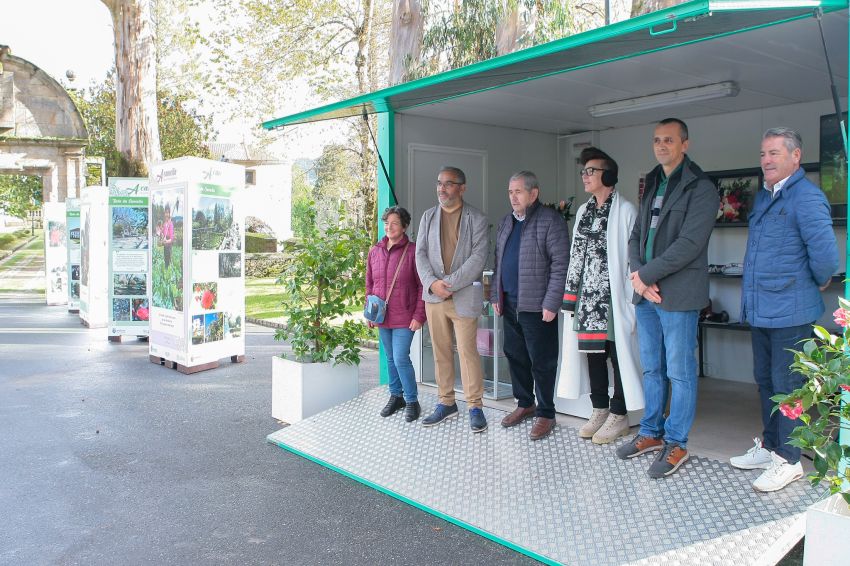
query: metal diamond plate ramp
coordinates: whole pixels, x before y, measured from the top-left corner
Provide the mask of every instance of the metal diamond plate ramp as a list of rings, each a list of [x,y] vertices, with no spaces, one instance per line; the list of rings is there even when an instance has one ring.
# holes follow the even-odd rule
[[[546,563],[595,566],[627,564],[706,565],[775,564],[801,537],[805,526],[802,512],[819,497],[817,492],[802,480],[777,493],[761,495],[750,486],[760,471],[736,471],[726,463],[694,456],[674,475],[662,480],[652,480],[645,474],[653,455],[622,461],[614,455],[615,445],[599,446],[577,437],[577,430],[559,425],[551,436],[535,443],[528,440],[531,420],[507,430],[498,425],[505,412],[485,407],[490,429],[480,434],[471,434],[464,404],[459,402],[461,416],[431,428],[421,427],[421,421],[406,423],[400,413],[385,419],[378,415],[389,394],[380,386],[346,403],[269,435],[268,441],[426,511]],[[435,395],[419,393],[424,416],[438,401]]]

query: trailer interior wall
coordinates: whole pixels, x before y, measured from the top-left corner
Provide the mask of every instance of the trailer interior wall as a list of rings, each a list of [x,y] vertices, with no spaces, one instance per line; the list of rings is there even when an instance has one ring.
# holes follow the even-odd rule
[[[491,225],[490,238],[492,246],[498,221],[510,210],[507,194],[507,187],[510,176],[521,169],[531,170],[539,176],[542,202],[551,202],[564,197],[557,188],[559,160],[557,156],[557,139],[555,134],[398,114],[396,118],[396,193],[401,205],[409,209],[413,220],[410,232],[416,232],[423,211],[437,204],[435,183],[440,165],[461,166],[467,177],[466,201],[482,209],[489,217]],[[493,260],[491,256],[486,265],[492,267]]]
[[[585,143],[596,143],[618,161],[620,168],[619,192],[633,202],[637,202],[639,177],[655,166],[651,141],[654,125],[650,124],[561,137],[546,133],[400,114],[396,118],[396,192],[401,204],[409,208],[413,219],[412,234],[418,229],[418,220],[426,209],[436,204],[434,182],[440,164],[481,163],[480,167],[467,166],[468,185],[466,198],[489,214],[491,250],[498,220],[509,211],[506,189],[510,175],[520,169],[532,170],[541,178],[541,201],[550,202],[576,195],[575,210],[585,200],[575,159],[578,149]],[[818,162],[820,116],[833,112],[831,100],[789,105],[688,119],[691,140],[689,154],[705,171],[712,171],[759,167],[760,136],[766,128],[782,125],[798,129],[804,140],[803,162]],[[719,330],[709,330],[705,340],[706,373],[713,377],[748,382],[753,381],[749,334]],[[709,247],[709,263],[720,264],[742,261],[747,235],[747,227],[725,227],[714,230]],[[711,296],[715,312],[726,310],[732,320],[739,320],[741,279],[712,279]],[[835,283],[824,295],[827,310],[820,323],[828,323],[842,286]],[[840,271],[845,271],[846,227],[836,226],[836,235],[839,247]],[[659,113],[659,117],[677,115],[674,107]],[[493,263],[492,254],[487,261],[488,269]]]

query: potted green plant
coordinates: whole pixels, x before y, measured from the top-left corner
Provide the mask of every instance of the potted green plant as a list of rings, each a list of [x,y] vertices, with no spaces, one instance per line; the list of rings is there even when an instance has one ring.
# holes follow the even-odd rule
[[[362,307],[365,294],[365,261],[369,245],[368,235],[364,230],[347,225],[342,208],[336,223],[322,230],[314,227],[304,238],[292,244],[278,283],[284,287],[283,314],[287,319],[285,326],[276,332],[275,339],[289,341],[293,353],[273,357],[272,411],[275,418],[290,423],[295,422],[352,398],[358,394],[359,380],[360,340],[366,330],[364,322],[350,316],[352,311]]]
[[[792,367],[806,378],[802,386],[788,395],[777,395],[772,398],[777,404],[775,410],[792,419],[800,418],[804,424],[792,431],[789,443],[813,453],[814,472],[807,477],[813,485],[826,484],[829,497],[811,506],[807,512],[807,521],[804,565],[833,564],[846,557],[842,541],[850,540],[850,488],[847,465],[850,460],[850,446],[841,444],[838,432],[850,430],[850,404],[843,400],[850,392],[850,301],[839,297],[839,308],[833,314],[841,332],[833,335],[821,326],[814,326],[815,337],[803,342],[801,350],[796,352]]]

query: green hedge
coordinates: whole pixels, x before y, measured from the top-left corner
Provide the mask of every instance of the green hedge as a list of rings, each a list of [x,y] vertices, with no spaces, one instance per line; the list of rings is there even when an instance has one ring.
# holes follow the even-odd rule
[[[246,233],[246,253],[273,253],[277,251],[277,242],[274,237],[255,233]]]
[[[14,231],[16,232],[0,234],[0,250],[10,250],[29,238],[30,234],[30,230],[28,229],[21,229]]]

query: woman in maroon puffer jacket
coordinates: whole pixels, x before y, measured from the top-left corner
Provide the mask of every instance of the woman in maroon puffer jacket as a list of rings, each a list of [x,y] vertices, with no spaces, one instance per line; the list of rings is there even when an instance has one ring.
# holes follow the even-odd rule
[[[390,399],[380,413],[382,417],[388,417],[404,407],[404,421],[411,422],[417,420],[420,415],[415,374],[410,357],[410,349],[414,333],[421,328],[426,319],[424,302],[422,298],[422,285],[417,272],[415,261],[415,243],[411,242],[405,232],[411,221],[410,213],[402,207],[394,206],[387,209],[382,216],[386,236],[370,249],[367,262],[366,285],[366,295],[376,295],[385,300],[398,267],[398,276],[388,301],[384,321],[378,325],[380,338],[388,363]]]

